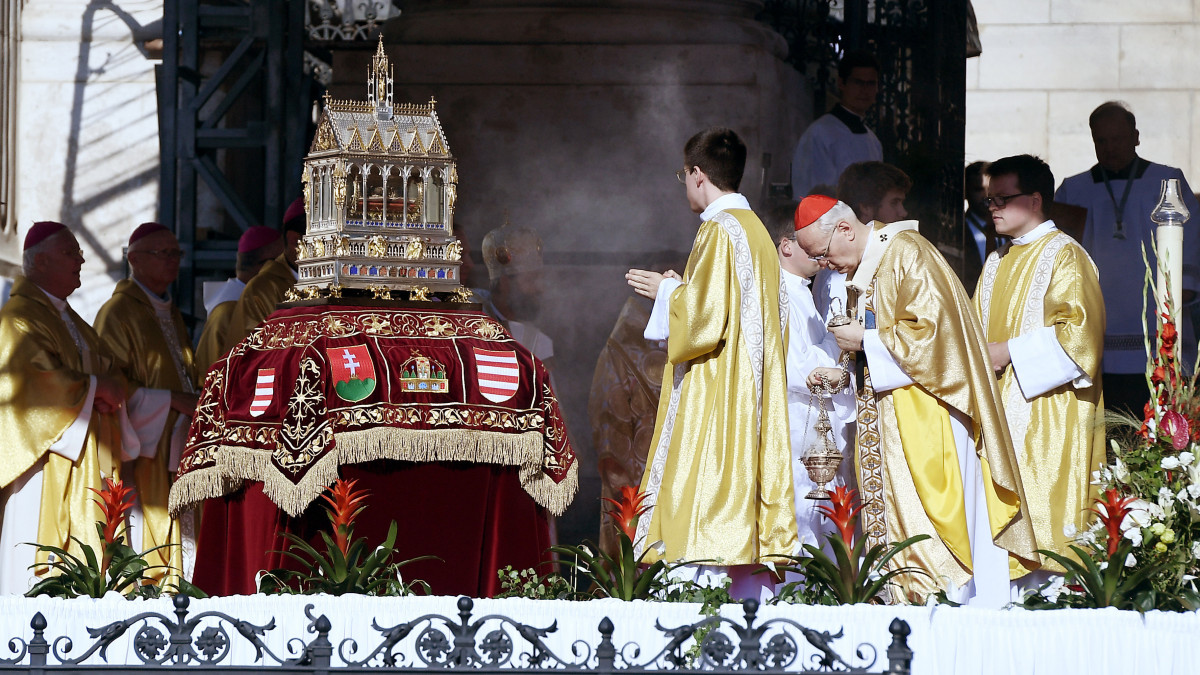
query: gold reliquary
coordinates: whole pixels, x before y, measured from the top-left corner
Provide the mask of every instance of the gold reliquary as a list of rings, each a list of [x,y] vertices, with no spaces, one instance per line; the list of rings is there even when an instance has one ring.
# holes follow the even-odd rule
[[[312,147],[304,162],[303,189],[308,229],[300,244],[296,293],[299,298],[339,297],[349,290],[390,299],[395,292],[403,292],[397,299],[423,300],[441,294],[448,299],[466,298],[460,279],[462,247],[452,230],[457,191],[457,171],[432,101],[425,105],[393,104],[393,75],[381,39],[370,66],[367,101],[338,101],[326,96]]]

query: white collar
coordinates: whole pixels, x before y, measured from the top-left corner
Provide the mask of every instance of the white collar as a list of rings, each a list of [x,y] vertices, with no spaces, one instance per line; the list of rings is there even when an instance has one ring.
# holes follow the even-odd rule
[[[61,314],[69,305],[65,299],[61,299],[53,295],[40,286],[37,286],[47,297],[58,312]]]
[[[739,193],[726,193],[716,199],[707,206],[700,215],[702,222],[706,222],[710,220],[719,212],[734,209],[741,209],[750,210],[751,207],[745,197]]]
[[[860,294],[864,294],[874,278],[882,257],[888,246],[895,239],[892,235],[907,231],[919,231],[918,220],[905,220],[883,225],[873,220],[869,225],[871,229],[867,235],[868,239],[858,266],[852,278],[846,282],[847,287],[856,289]],[[860,320],[865,310],[865,303],[859,303],[858,313]]]
[[[246,284],[236,277],[225,281],[211,297],[205,300],[205,306],[206,312],[211,313],[216,306],[225,302],[238,300]]]
[[[781,266],[780,270],[783,275],[786,282],[793,283],[801,283],[803,286],[808,287],[812,284],[812,279],[792,273]]]
[[[1019,237],[1013,238],[1012,245],[1023,245],[1031,243],[1038,240],[1043,236],[1058,229],[1052,220],[1046,220],[1030,231]]]
[[[172,305],[172,301],[169,297],[164,299],[156,294],[135,278],[131,277],[131,280],[143,291],[152,307],[158,312],[162,312],[169,311]]]

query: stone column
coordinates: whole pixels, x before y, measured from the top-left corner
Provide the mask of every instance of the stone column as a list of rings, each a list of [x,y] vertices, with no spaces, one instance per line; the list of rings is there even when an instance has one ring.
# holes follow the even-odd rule
[[[741,190],[756,208],[763,206],[764,154],[770,154],[769,181],[787,182],[791,151],[812,109],[801,76],[785,61],[785,40],[753,17],[762,4],[756,0],[560,0],[556,1],[462,0],[457,2],[417,3],[383,28],[386,47],[394,65],[396,101],[426,102],[433,95],[451,150],[458,159],[460,198],[455,223],[477,252],[485,233],[505,219],[535,227],[543,238],[547,266],[546,292],[538,325],[555,340],[556,385],[581,463],[581,493],[559,527],[562,539],[596,538],[598,477],[586,410],[588,391],[598,355],[629,292],[622,276],[631,265],[646,263],[649,253],[670,250],[685,258],[699,225],[673,172],[683,166],[683,144],[692,134],[709,126],[730,126],[746,141],[749,158]],[[370,51],[336,53],[332,94],[339,98],[363,98]]]

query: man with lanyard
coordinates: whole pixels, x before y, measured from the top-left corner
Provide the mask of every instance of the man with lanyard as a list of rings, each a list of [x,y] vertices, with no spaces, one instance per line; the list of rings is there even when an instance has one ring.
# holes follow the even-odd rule
[[[1103,361],[1105,399],[1110,408],[1123,408],[1139,417],[1150,395],[1145,380],[1144,325],[1155,331],[1154,302],[1148,303],[1144,318],[1140,264],[1143,246],[1150,264],[1157,267],[1152,245],[1155,226],[1149,217],[1158,202],[1163,179],[1179,178],[1184,201],[1193,214],[1200,208],[1180,169],[1150,162],[1136,155],[1139,138],[1135,116],[1123,103],[1110,101],[1095,108],[1089,119],[1098,163],[1087,171],[1065,179],[1053,198],[1057,202],[1085,207],[1088,212],[1081,242],[1097,266],[1106,308],[1107,322]],[[1190,228],[1185,228],[1183,268],[1183,303],[1191,301],[1200,282],[1200,241]],[[1191,369],[1197,355],[1186,306],[1180,326],[1186,368]]]

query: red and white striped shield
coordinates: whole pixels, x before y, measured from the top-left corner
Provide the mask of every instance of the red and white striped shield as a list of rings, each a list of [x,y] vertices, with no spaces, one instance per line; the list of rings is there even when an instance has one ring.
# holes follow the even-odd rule
[[[257,417],[265,413],[271,403],[273,398],[275,375],[275,369],[271,368],[264,368],[258,370],[255,392],[249,411],[252,416]]]
[[[473,347],[480,392],[490,401],[498,403],[506,401],[518,391],[520,372],[516,355],[514,351],[499,351],[485,350]]]

